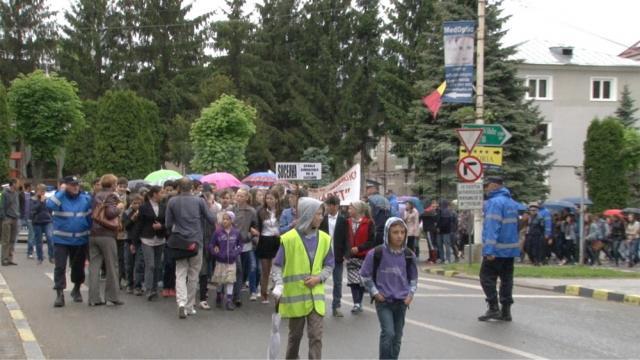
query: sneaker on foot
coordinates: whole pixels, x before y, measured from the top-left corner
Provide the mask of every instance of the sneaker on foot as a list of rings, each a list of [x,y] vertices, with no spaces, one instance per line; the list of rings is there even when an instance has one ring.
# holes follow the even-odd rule
[[[334,309],[333,312],[333,317],[337,317],[340,318],[344,317],[344,314],[338,309]]]
[[[250,297],[250,301],[257,301],[257,299],[258,295],[256,293],[252,293]]]
[[[178,306],[178,315],[180,319],[185,319],[187,316],[187,314],[184,306],[180,306],[179,308]]]
[[[227,301],[225,305],[225,309],[228,311],[233,311],[235,310],[235,306],[234,306],[233,302],[229,301]]]
[[[201,301],[199,304],[200,308],[204,310],[210,310],[211,308],[206,300],[205,301]]]
[[[190,308],[192,309],[187,309],[186,311],[187,315],[191,316],[192,315],[196,315],[197,312],[196,312],[195,308]]]

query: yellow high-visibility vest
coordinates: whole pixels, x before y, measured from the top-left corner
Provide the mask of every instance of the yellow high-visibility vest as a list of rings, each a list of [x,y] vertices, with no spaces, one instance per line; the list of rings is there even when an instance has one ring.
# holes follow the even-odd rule
[[[281,236],[281,243],[284,249],[285,261],[283,272],[283,280],[284,286],[279,305],[279,312],[282,318],[290,318],[303,317],[309,314],[314,310],[324,317],[325,312],[324,284],[320,283],[312,289],[310,289],[304,285],[304,279],[309,276],[319,276],[322,270],[324,260],[331,249],[331,239],[330,235],[323,231],[318,231],[318,244],[313,263],[311,263],[302,239],[300,235],[296,229],[293,229]]]

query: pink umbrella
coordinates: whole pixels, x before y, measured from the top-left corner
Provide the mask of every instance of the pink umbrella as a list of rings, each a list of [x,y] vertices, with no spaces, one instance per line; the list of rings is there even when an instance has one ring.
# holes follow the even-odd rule
[[[241,181],[231,174],[224,172],[216,172],[203,176],[200,180],[201,183],[215,184],[217,189],[223,189],[233,187],[242,187],[243,185]]]

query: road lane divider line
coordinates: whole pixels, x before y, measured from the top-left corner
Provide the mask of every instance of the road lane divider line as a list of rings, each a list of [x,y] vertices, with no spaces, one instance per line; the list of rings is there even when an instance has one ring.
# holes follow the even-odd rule
[[[21,340],[25,356],[27,360],[36,359],[46,359],[39,344],[33,332],[32,331],[24,313],[17,302],[5,280],[2,274],[0,273],[0,291],[2,301],[7,308],[12,319],[13,324]]]
[[[425,323],[405,317],[405,323],[406,323],[426,329],[454,337],[491,348],[496,350],[529,359],[533,359],[548,360],[541,356],[531,353],[482,339],[468,335]],[[365,305],[361,308],[367,312],[376,313],[375,309],[372,308],[367,305]],[[355,305],[351,302],[342,300],[346,304],[351,306]]]
[[[444,280],[428,278],[420,277],[418,277],[419,282],[426,283],[433,283],[449,285],[459,287],[467,288],[471,289],[482,290],[482,287],[478,285],[474,285],[460,282]]]

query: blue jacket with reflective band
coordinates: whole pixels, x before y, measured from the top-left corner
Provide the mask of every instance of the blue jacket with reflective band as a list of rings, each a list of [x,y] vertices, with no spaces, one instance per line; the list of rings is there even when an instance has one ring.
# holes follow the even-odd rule
[[[507,188],[503,187],[490,193],[484,204],[484,222],[482,235],[483,247],[483,256],[493,256],[501,258],[520,257],[520,252],[518,232],[518,204],[511,198],[511,194]]]
[[[58,191],[46,201],[47,208],[52,211],[53,223],[53,235],[52,237],[54,244],[59,244],[77,246],[84,245],[88,243],[91,225],[91,204],[92,206],[91,196],[83,192],[74,197],[70,197],[65,191]]]

